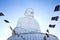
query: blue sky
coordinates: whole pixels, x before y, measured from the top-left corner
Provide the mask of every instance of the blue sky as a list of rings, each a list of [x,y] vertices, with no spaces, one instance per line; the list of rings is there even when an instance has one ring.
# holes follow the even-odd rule
[[[51,17],[56,15],[60,16],[60,13],[58,12],[54,12],[54,9],[56,5],[60,4],[60,1],[58,0],[0,0],[0,12],[2,12],[6,15],[1,17],[0,18],[0,40],[7,40],[7,38],[11,36],[12,31],[10,30],[9,25],[12,26],[13,30],[16,26],[17,22],[19,18],[19,17],[23,17],[24,15],[25,10],[28,8],[30,8],[34,9],[34,13],[36,13],[34,15],[36,20],[37,20],[40,25],[40,28],[43,33],[47,32],[46,31],[46,29],[50,29],[50,34],[56,35],[59,39],[60,35],[60,31],[59,33],[60,26],[59,28],[60,24],[60,17],[59,20],[57,22],[53,21],[52,23],[51,18]],[[53,27],[51,30],[48,26],[49,24],[53,24],[51,23],[56,24],[56,26],[53,30]],[[11,23],[7,24],[2,20],[6,19],[10,21],[10,22]]]

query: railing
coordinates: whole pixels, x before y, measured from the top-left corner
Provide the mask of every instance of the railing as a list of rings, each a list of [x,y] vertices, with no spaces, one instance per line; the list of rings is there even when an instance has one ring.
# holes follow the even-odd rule
[[[45,33],[22,33],[18,35],[14,35],[7,39],[10,40],[44,40]],[[49,34],[49,38],[48,36],[47,40],[58,40],[58,38],[56,36]]]

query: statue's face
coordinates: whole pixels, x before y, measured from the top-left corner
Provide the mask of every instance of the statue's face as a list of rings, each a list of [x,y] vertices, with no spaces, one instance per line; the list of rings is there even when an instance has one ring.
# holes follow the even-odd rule
[[[31,9],[27,9],[25,12],[25,15],[28,16],[33,16],[34,14],[33,9],[29,8]]]

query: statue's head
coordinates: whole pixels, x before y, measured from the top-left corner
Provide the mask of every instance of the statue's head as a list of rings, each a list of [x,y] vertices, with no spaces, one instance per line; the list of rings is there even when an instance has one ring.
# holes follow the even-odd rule
[[[29,16],[34,17],[34,12],[32,8],[28,8],[25,12],[24,14],[25,16]]]

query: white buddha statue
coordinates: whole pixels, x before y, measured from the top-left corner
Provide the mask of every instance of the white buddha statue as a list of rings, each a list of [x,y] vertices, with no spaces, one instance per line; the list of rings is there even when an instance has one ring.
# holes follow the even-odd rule
[[[33,9],[29,8],[25,11],[24,16],[24,17],[19,18],[16,28],[14,29],[16,33],[17,31],[18,35],[19,33],[23,33],[36,32],[40,32],[40,27],[38,23],[34,18],[34,13]]]
[[[33,9],[30,8],[26,10],[24,14],[25,16],[19,19],[17,25],[14,30],[10,27],[13,32],[12,36],[7,39],[8,40],[58,40],[58,39],[56,36],[49,34],[48,37],[49,35],[48,39],[46,35],[45,34],[47,33],[43,33],[40,31],[40,27],[38,23],[34,18],[34,14]],[[22,34],[24,33],[29,33],[27,34]],[[30,34],[31,31],[32,34]],[[40,34],[37,33],[38,31],[39,33]],[[35,32],[35,33],[34,34],[34,32]]]

